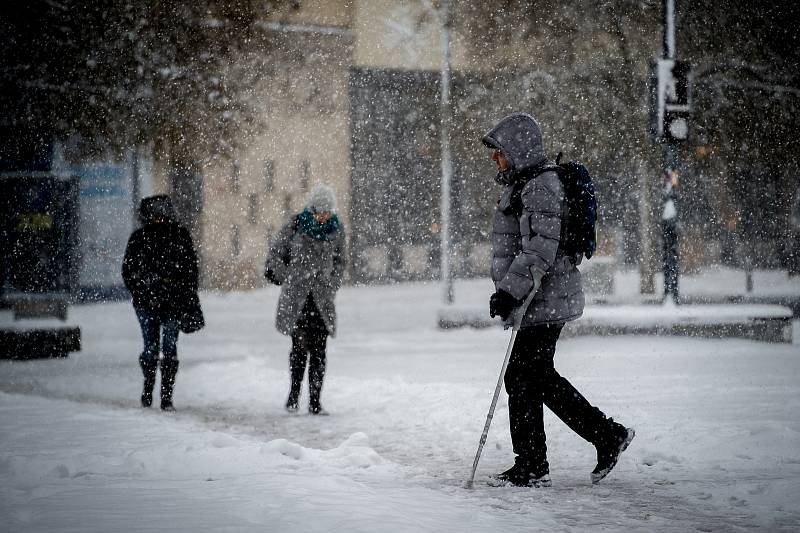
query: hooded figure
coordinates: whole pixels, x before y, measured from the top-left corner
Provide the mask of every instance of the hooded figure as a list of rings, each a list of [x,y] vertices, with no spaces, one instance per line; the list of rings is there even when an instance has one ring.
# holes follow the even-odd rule
[[[321,184],[312,191],[302,212],[294,216],[278,233],[270,246],[265,267],[265,277],[272,283],[281,286],[276,317],[276,329],[292,338],[290,357],[291,387],[286,407],[289,412],[297,412],[299,395],[307,361],[309,368],[309,413],[314,414],[327,414],[319,403],[325,371],[327,337],[336,334],[335,295],[341,285],[345,267],[345,236],[344,227],[335,213],[336,201],[333,189]]]
[[[575,258],[564,254],[559,246],[562,229],[562,220],[566,220],[566,205],[563,186],[556,171],[542,169],[555,166],[544,154],[541,128],[532,116],[522,113],[515,113],[505,118],[483,137],[483,143],[504,157],[506,164],[503,169],[499,169],[494,181],[504,186],[494,218],[492,237],[492,279],[498,291],[513,298],[506,301],[516,307],[534,290],[535,296],[523,320],[523,327],[544,324],[560,324],[579,318],[582,314],[585,300]]]
[[[533,294],[513,345],[504,379],[508,397],[510,429],[516,459],[513,467],[492,477],[491,483],[541,487],[551,485],[543,416],[544,404],[580,436],[595,445],[597,452],[597,465],[589,477],[596,484],[612,470],[619,456],[633,439],[634,432],[609,418],[591,404],[563,377],[555,370],[553,363],[557,341],[564,324],[581,316],[585,304],[580,273],[577,268],[578,258],[565,253],[562,246],[564,235],[562,221],[568,220],[564,188],[552,162],[545,156],[540,126],[531,115],[515,113],[504,118],[482,138],[483,144],[492,149],[491,157],[497,166],[496,182],[504,187],[493,219],[491,276],[497,291],[490,297],[490,315],[502,317],[507,327],[513,323],[514,312]]]
[[[524,113],[514,113],[506,117],[491,130],[483,136],[482,141],[487,147],[501,151],[508,162],[507,168],[497,173],[496,180],[500,185],[510,185],[520,176],[527,171],[543,166],[547,159],[543,148],[542,133],[539,125],[533,117]]]
[[[177,342],[179,329],[186,328],[184,320],[188,309],[202,321],[202,313],[197,295],[198,285],[198,261],[190,233],[176,222],[175,212],[169,197],[164,194],[141,199],[139,215],[142,226],[133,232],[128,242],[122,266],[122,278],[131,295],[133,304],[143,335],[144,349],[139,359],[144,377],[144,385],[141,402],[144,407],[150,407],[160,351],[164,352],[161,367],[161,409],[174,410],[172,403],[173,388],[178,367]],[[200,329],[198,324],[192,330]]]

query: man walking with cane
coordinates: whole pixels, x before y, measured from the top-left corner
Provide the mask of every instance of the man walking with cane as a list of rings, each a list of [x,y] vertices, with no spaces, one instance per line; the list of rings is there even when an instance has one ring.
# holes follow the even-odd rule
[[[544,404],[580,436],[594,445],[597,451],[597,465],[590,475],[592,483],[597,483],[609,473],[634,436],[634,431],[614,421],[588,402],[570,383],[555,370],[553,363],[557,342],[564,324],[583,315],[584,300],[580,273],[576,267],[582,257],[565,253],[563,245],[567,212],[564,188],[552,162],[545,157],[541,129],[535,119],[528,114],[514,113],[504,118],[481,139],[492,151],[491,159],[496,163],[498,171],[495,181],[504,187],[494,217],[492,237],[492,277],[497,291],[490,297],[490,315],[502,317],[507,327],[514,325],[515,332],[504,381],[508,397],[511,439],[516,457],[514,466],[491,478],[491,484],[540,487],[551,485],[543,417]]]

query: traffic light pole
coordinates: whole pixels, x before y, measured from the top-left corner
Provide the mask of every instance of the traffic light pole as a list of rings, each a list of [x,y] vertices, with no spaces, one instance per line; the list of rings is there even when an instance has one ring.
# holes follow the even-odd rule
[[[664,0],[663,7],[663,15],[664,19],[663,24],[663,58],[675,61],[676,57],[675,16],[675,0]],[[677,167],[677,149],[674,141],[668,140],[664,144],[665,148],[664,155],[664,160],[665,170],[674,169]]]
[[[663,59],[672,60],[676,59],[675,15],[675,0],[664,0],[663,5],[663,46],[662,51]],[[676,168],[677,164],[677,151],[675,142],[668,138],[664,143],[664,170],[668,170]]]
[[[677,60],[675,26],[675,0],[663,0],[663,41],[662,57],[653,62],[651,74],[650,111],[651,131],[656,142],[662,149],[661,175],[664,180],[661,184],[661,203],[657,201],[652,176],[643,176],[640,184],[641,190],[640,215],[642,232],[640,270],[640,293],[645,294],[655,293],[655,265],[660,255],[665,279],[665,292],[678,301],[678,216],[677,191],[673,188],[678,186],[677,170],[680,166],[678,145],[688,139],[691,108],[691,66],[686,62]],[[657,227],[662,234],[662,246],[661,255],[657,250]]]
[[[663,59],[675,59],[676,54],[675,37],[675,4],[674,0],[664,0],[663,5]]]
[[[673,235],[668,235],[667,224],[663,216],[659,217],[662,228],[662,271],[664,275],[664,299],[672,297],[676,304],[679,300],[678,282],[680,269],[680,256],[677,252],[677,233],[679,225],[679,213],[675,212],[672,227]],[[664,30],[663,41],[663,59],[676,60],[675,9],[675,0],[663,0],[663,26]],[[676,141],[666,135],[663,144],[663,175],[672,175],[672,171],[677,171],[679,154]],[[669,283],[667,269],[674,269],[670,278],[674,280]],[[668,239],[672,241],[675,250],[669,251]],[[676,188],[677,183],[671,185]]]

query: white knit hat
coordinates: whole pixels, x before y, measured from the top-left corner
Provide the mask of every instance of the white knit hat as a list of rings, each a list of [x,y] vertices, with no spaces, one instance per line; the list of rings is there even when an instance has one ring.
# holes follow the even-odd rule
[[[336,198],[335,193],[331,187],[322,184],[315,187],[310,194],[306,204],[306,208],[313,212],[323,212],[327,211],[333,213],[336,209]]]

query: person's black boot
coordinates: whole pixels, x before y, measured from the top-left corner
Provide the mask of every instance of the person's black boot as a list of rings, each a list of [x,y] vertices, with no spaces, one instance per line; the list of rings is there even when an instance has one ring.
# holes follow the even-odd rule
[[[536,464],[517,458],[514,465],[510,469],[490,477],[488,485],[497,487],[509,485],[524,487],[532,487],[536,488],[545,487],[550,487],[552,484],[549,474],[549,465],[546,461]]]
[[[309,376],[309,405],[308,414],[326,416],[330,414],[321,406],[320,399],[322,384],[322,377],[319,372],[315,372],[310,369]]]
[[[289,355],[290,377],[290,389],[287,401],[285,407],[289,413],[296,413],[298,410],[298,403],[307,361],[307,355],[301,341],[293,337],[293,346]]]
[[[144,377],[143,390],[141,397],[141,403],[142,407],[149,408],[152,404],[152,395],[154,387],[158,363],[158,359],[147,359],[141,356],[139,358],[140,366]]]
[[[321,406],[320,399],[324,376],[324,366],[319,364],[309,367],[309,413],[313,415],[328,415],[329,413]]]
[[[314,415],[324,416],[328,416],[329,412],[322,407],[321,405],[317,404],[313,404],[309,405],[309,414]]]
[[[295,387],[293,382],[285,407],[289,413],[297,413],[298,409],[299,390],[300,386]]]
[[[625,451],[635,436],[635,431],[631,428],[626,428],[619,424],[612,421],[614,429],[610,438],[604,442],[596,446],[597,452],[597,464],[590,477],[593,484],[597,484],[610,473],[617,463],[621,453]]]
[[[179,364],[178,360],[172,359],[164,359],[161,363],[161,402],[160,406],[163,411],[176,411],[172,403],[172,398],[176,376]]]

